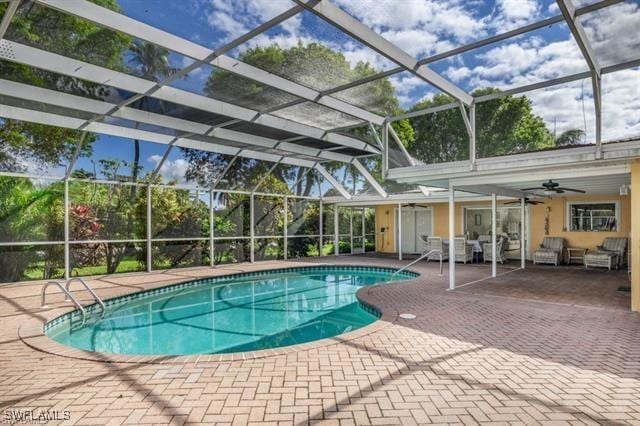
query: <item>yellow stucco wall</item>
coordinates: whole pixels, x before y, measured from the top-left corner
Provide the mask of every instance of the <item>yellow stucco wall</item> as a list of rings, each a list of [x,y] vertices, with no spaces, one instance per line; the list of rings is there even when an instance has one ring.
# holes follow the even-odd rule
[[[601,244],[605,237],[628,237],[630,232],[630,196],[610,195],[592,195],[557,197],[550,200],[546,200],[544,205],[531,206],[530,227],[531,247],[533,251],[542,241],[544,237],[545,209],[549,206],[549,236],[556,236],[565,238],[568,247],[578,247],[592,249]],[[618,201],[620,208],[619,232],[567,232],[568,224],[566,218],[566,202],[581,202],[583,201],[591,202],[596,201]]]
[[[592,249],[601,243],[604,238],[609,236],[628,237],[630,232],[631,214],[630,196],[610,195],[592,195],[559,197],[549,200],[544,200],[545,205],[530,206],[530,246],[533,250],[541,243],[544,237],[544,226],[545,208],[550,207],[549,220],[549,235],[565,237],[568,246]],[[565,232],[566,212],[566,201],[620,201],[620,220],[618,232]],[[383,205],[376,207],[376,250],[383,252],[395,252],[395,233],[394,212],[398,205]],[[434,221],[434,234],[448,239],[448,203],[420,203],[420,205],[432,208]],[[463,235],[463,223],[462,216],[464,207],[490,207],[490,201],[482,201],[478,202],[464,202],[456,203],[456,235]],[[383,248],[382,239],[379,233],[383,225],[386,229]]]
[[[394,214],[395,205],[380,205],[375,207],[376,238],[376,251],[390,253],[395,251],[395,237]],[[381,228],[385,229],[384,233],[381,232]]]

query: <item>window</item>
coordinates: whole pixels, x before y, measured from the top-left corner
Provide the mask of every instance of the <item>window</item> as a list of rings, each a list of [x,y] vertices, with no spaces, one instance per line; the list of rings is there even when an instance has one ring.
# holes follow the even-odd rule
[[[569,203],[569,209],[568,207],[569,217],[570,231],[585,231],[589,232],[598,231],[617,231],[618,227],[618,202],[600,202],[598,203]]]

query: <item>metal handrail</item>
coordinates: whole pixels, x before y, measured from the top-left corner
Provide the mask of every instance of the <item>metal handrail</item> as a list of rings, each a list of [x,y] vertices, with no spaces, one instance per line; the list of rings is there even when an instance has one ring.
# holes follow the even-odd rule
[[[41,296],[41,307],[45,308],[48,306],[45,304],[46,290],[49,285],[53,284],[59,287],[66,296],[65,300],[69,300],[73,302],[78,308],[82,314],[82,325],[84,325],[86,317],[86,312],[82,305],[76,300],[73,296],[60,282],[52,280],[45,283],[42,289]]]
[[[436,253],[439,257],[440,265],[440,269],[439,276],[443,275],[443,251],[434,249],[427,252],[422,255],[417,259],[413,261],[401,268],[396,271],[391,275],[392,277],[402,272],[426,257]]]
[[[66,284],[67,293],[70,294],[70,287],[71,283],[75,281],[79,281],[90,293],[99,306],[101,307],[102,311],[101,317],[104,317],[106,309],[104,302],[102,300],[94,291],[83,279],[79,277],[74,277],[76,278],[69,279]]]

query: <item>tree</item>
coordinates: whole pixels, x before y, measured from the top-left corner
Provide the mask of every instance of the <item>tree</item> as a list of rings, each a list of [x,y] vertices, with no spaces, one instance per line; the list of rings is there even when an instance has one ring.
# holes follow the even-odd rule
[[[377,72],[369,63],[359,62],[352,67],[343,54],[318,43],[300,44],[284,49],[276,45],[251,48],[241,54],[239,58],[244,62],[269,72],[319,90],[331,88],[370,76]],[[263,85],[224,70],[215,69],[209,77],[205,86],[205,92],[208,96],[257,109],[265,109],[278,106],[297,98],[270,86]],[[384,115],[391,115],[400,112],[399,103],[395,95],[393,86],[387,77],[371,83],[336,93],[335,96],[346,101],[353,100],[358,104]],[[273,173],[274,179],[268,179],[261,187],[263,192],[271,192],[282,193],[281,182],[298,182],[294,189],[296,195],[309,195],[317,178],[314,173],[308,173],[302,168],[290,168],[278,167]],[[187,154],[190,164],[186,176],[199,182],[210,182],[218,171],[211,163],[221,160],[221,155],[183,149]],[[252,170],[252,160],[238,158],[229,173],[234,176],[234,169],[245,170],[249,173],[249,179],[238,176],[242,181],[237,182],[237,189],[251,189],[246,186],[256,172],[261,173],[260,169]],[[405,123],[394,123],[394,128],[410,141],[412,129],[408,128]],[[351,135],[370,140],[369,129],[365,127],[351,131]],[[343,176],[344,181],[353,179],[352,170],[348,167]],[[338,163],[327,166],[332,173],[341,167]]]
[[[81,216],[71,215],[71,229],[75,232],[70,235],[71,240],[81,240],[88,231],[86,226],[96,230],[91,233],[91,239],[104,240],[118,240],[141,239],[146,238],[146,210],[141,215],[138,205],[146,202],[146,194],[140,190],[133,198],[129,186],[121,184],[111,184],[87,182],[78,180],[70,182],[69,189],[70,211],[76,211],[79,207],[91,211],[90,221]],[[101,255],[93,258],[97,264],[106,263],[106,273],[113,273],[117,272],[121,262],[135,251],[135,246],[130,243],[98,243],[76,246],[72,252],[72,263],[76,269],[87,265],[82,262],[90,257],[84,251],[100,250]],[[101,172],[106,180],[117,181],[120,173],[120,169],[129,166],[126,162],[119,160],[100,160]],[[73,177],[79,177],[74,173]]]
[[[62,241],[63,205],[63,185],[59,182],[41,185],[27,178],[0,176],[0,242],[54,241]],[[27,271],[33,269],[35,273],[29,277],[33,279],[37,278],[46,279],[60,276],[63,262],[63,248],[61,244],[55,245],[21,246],[10,246],[0,247],[0,282],[12,282],[27,278]]]
[[[151,81],[157,81],[169,77],[177,72],[177,68],[171,67],[169,60],[169,50],[151,43],[139,40],[135,40],[130,48],[128,62],[133,65],[133,71],[142,78]],[[132,166],[132,181],[136,182],[138,178],[140,157],[140,141],[134,138],[134,158]],[[146,96],[135,102],[134,107],[140,109],[144,109],[148,98]]]
[[[30,2],[21,2],[6,34],[7,39],[112,69],[122,69],[122,55],[130,43],[130,37],[98,26],[76,17]],[[42,168],[57,166],[71,158],[80,137],[80,132],[72,129],[56,128],[32,123],[10,120],[0,120],[0,166],[22,172],[25,163],[37,164]],[[111,88],[35,68],[2,60],[0,64],[0,75],[6,79],[55,90],[96,99],[101,99],[110,93]],[[96,4],[110,9],[120,11],[116,0],[95,0]],[[90,154],[93,137],[89,136],[85,141],[83,154]],[[0,6],[0,16],[6,9],[9,3],[3,2]]]
[[[505,96],[497,99],[480,103],[476,107],[476,122],[477,154],[480,158],[534,151],[554,145],[553,138],[541,117],[534,114],[530,100],[524,96]],[[469,138],[459,108],[451,109],[424,115],[411,119],[415,140],[407,144],[409,152],[417,158],[428,163],[438,163],[465,160],[469,158]],[[417,104],[410,110],[415,111],[450,103],[455,101],[447,95],[441,94]],[[474,90],[473,95],[478,96],[499,92],[496,88]]]
[[[585,132],[580,129],[570,129],[565,131],[556,137],[555,141],[555,145],[559,147],[573,146],[582,144],[584,140],[585,136]]]

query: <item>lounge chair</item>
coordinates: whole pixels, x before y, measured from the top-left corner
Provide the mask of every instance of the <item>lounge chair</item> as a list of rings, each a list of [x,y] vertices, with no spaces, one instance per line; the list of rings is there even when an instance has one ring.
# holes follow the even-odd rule
[[[428,241],[427,250],[430,251],[434,250],[438,252],[442,253],[442,260],[449,260],[448,244],[444,243],[440,237],[428,237],[427,240]],[[427,262],[431,260],[439,260],[441,256],[437,253],[433,253],[426,258]]]
[[[535,252],[533,258],[534,264],[540,264],[542,263],[558,265],[562,260],[565,244],[564,238],[560,237],[545,237],[542,244],[540,246]]]
[[[502,264],[506,261],[506,250],[508,243],[508,238],[504,236],[500,236],[496,242],[496,260]],[[488,261],[492,260],[492,243],[483,243],[483,262],[485,263]]]
[[[455,237],[455,262],[461,262],[465,263],[473,261],[473,246],[467,243],[466,237]]]
[[[604,239],[603,243],[592,252],[587,253],[584,258],[585,267],[606,267],[610,270],[613,268],[618,268],[624,264],[626,251],[628,242],[627,238],[621,237],[608,237]]]

